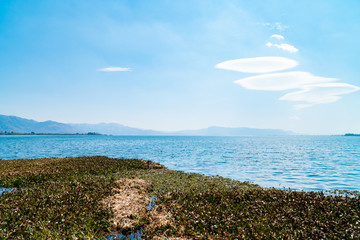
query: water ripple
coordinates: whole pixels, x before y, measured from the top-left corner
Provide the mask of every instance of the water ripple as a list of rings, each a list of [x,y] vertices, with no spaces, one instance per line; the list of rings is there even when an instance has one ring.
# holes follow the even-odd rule
[[[243,181],[250,181],[265,187],[283,187],[298,190],[331,190],[338,189],[359,190],[360,182],[360,138],[339,136],[289,136],[267,137],[209,137],[123,136],[0,136],[0,159],[56,157],[102,155],[111,157],[124,158],[141,158],[158,162],[171,169],[189,172],[196,172],[208,175],[219,175]]]

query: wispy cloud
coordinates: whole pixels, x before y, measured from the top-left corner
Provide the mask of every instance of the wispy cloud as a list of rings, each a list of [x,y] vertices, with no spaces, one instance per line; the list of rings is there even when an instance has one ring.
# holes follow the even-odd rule
[[[287,51],[291,53],[295,53],[299,51],[297,48],[289,44],[284,43],[280,44],[274,44],[270,42],[269,42],[265,44],[267,45],[266,46],[270,47],[274,47]]]
[[[270,72],[279,71],[292,68],[298,65],[297,61],[288,58],[280,57],[257,57],[255,58],[248,58],[238,59],[222,62],[216,65],[215,67],[221,69],[230,70],[248,73],[266,73]]]
[[[280,100],[293,101],[299,101],[306,102],[312,104],[317,104],[330,103],[335,102],[341,99],[341,95],[352,93],[360,90],[360,88],[356,86],[350,84],[344,83],[322,83],[320,84],[308,85],[303,87],[302,90],[293,92],[286,94],[280,98]],[[297,105],[296,108],[302,107],[302,105]]]
[[[269,28],[271,30],[273,30],[284,31],[284,30],[289,28],[289,26],[287,26],[280,22],[275,22],[273,23],[268,22],[264,23],[259,23],[262,25]]]
[[[291,72],[287,72],[265,74],[244,78],[234,82],[238,84],[247,89],[256,90],[279,91],[298,89],[297,91],[288,93],[279,98],[279,100],[299,102],[305,102],[303,103],[294,105],[294,109],[302,109],[311,107],[317,104],[333,103],[341,99],[341,95],[352,93],[360,90],[360,87],[346,83],[336,82],[339,79],[316,76],[312,75],[311,73],[298,71]]]
[[[332,81],[336,81],[338,79],[315,76],[310,73],[306,72],[298,71],[291,71],[293,72],[288,72],[265,74],[259,75],[245,78],[235,81],[235,83],[240,85],[245,88],[255,90],[260,90],[279,91],[293,89],[300,89],[306,86],[311,84],[328,82]]]
[[[278,34],[274,34],[270,37],[273,38],[275,38],[280,40],[284,40],[284,36]]]
[[[131,71],[131,68],[123,67],[108,67],[106,68],[102,68],[97,70],[97,71],[108,72],[122,72]]]

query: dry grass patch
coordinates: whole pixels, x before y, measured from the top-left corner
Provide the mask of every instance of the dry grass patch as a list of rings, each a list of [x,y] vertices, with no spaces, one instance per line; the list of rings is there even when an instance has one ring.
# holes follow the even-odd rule
[[[179,237],[185,232],[177,230],[177,236],[170,236],[171,229],[175,229],[175,221],[170,210],[171,207],[175,207],[175,201],[172,206],[169,203],[156,205],[149,209],[149,205],[151,201],[148,189],[151,189],[151,182],[146,180],[137,178],[132,179],[124,178],[117,181],[117,187],[113,191],[114,194],[103,200],[102,203],[111,211],[112,215],[111,222],[115,230],[124,234],[127,234],[140,228],[148,232],[156,233],[159,229],[162,232],[152,239],[169,239],[176,240],[189,239],[184,237]]]
[[[147,193],[147,188],[150,184],[150,182],[142,179],[129,179],[125,178],[117,181],[118,187],[113,190],[115,193],[114,195],[110,196],[101,202],[107,207],[110,208],[113,215],[111,221],[113,225],[116,230],[132,230],[138,228],[141,223],[141,221],[147,218],[147,207],[150,202],[150,199]]]

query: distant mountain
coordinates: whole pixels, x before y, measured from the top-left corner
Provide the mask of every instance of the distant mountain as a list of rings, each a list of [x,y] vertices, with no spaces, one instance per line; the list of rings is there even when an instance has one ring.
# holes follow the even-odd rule
[[[139,129],[130,127],[115,123],[84,124],[68,124],[51,121],[39,122],[14,116],[0,115],[0,132],[5,132],[32,133],[30,132],[39,133],[59,133],[61,134],[66,133],[70,134],[94,132],[102,134],[121,135],[165,135],[188,136],[253,136],[276,135],[294,135],[295,133],[288,131],[273,129],[240,128],[214,127],[210,127],[198,130],[189,130],[170,132],[165,132],[150,130]]]
[[[58,133],[62,134],[66,133],[70,134],[94,132],[103,134],[124,135],[159,135],[163,134],[160,132],[129,127],[120,124],[112,123],[88,124],[68,124],[51,121],[39,122],[14,116],[10,116],[0,115],[0,132],[5,132],[32,133],[30,132],[39,133]]]
[[[5,132],[5,131],[10,132],[29,133],[33,132],[38,133],[76,133],[77,129],[76,129],[71,126],[67,124],[51,121],[39,122],[14,116],[10,116],[0,115],[0,131]]]
[[[274,136],[275,135],[296,135],[293,133],[294,132],[275,129],[266,129],[248,128],[242,127],[238,128],[222,127],[221,127],[214,126],[203,129],[197,130],[186,130],[184,131],[172,132],[176,135],[200,136],[261,136],[270,135]]]
[[[160,135],[163,133],[151,130],[146,130],[135,128],[130,127],[119,124],[113,123],[101,123],[97,124],[68,124],[78,130],[78,132],[83,133],[91,132],[95,132],[103,134],[120,135]]]

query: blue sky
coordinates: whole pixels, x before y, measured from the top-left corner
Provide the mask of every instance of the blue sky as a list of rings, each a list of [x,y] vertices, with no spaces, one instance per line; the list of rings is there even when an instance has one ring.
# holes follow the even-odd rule
[[[301,0],[267,0],[192,1],[80,0],[74,1],[0,0],[0,114],[20,116],[40,121],[51,120],[73,123],[84,123],[114,122],[145,129],[168,130],[196,129],[211,126],[272,128],[284,129],[306,134],[337,134],[347,132],[360,132],[360,67],[360,49],[358,45],[360,34],[360,2],[355,0],[342,1],[322,0],[313,1]]]

